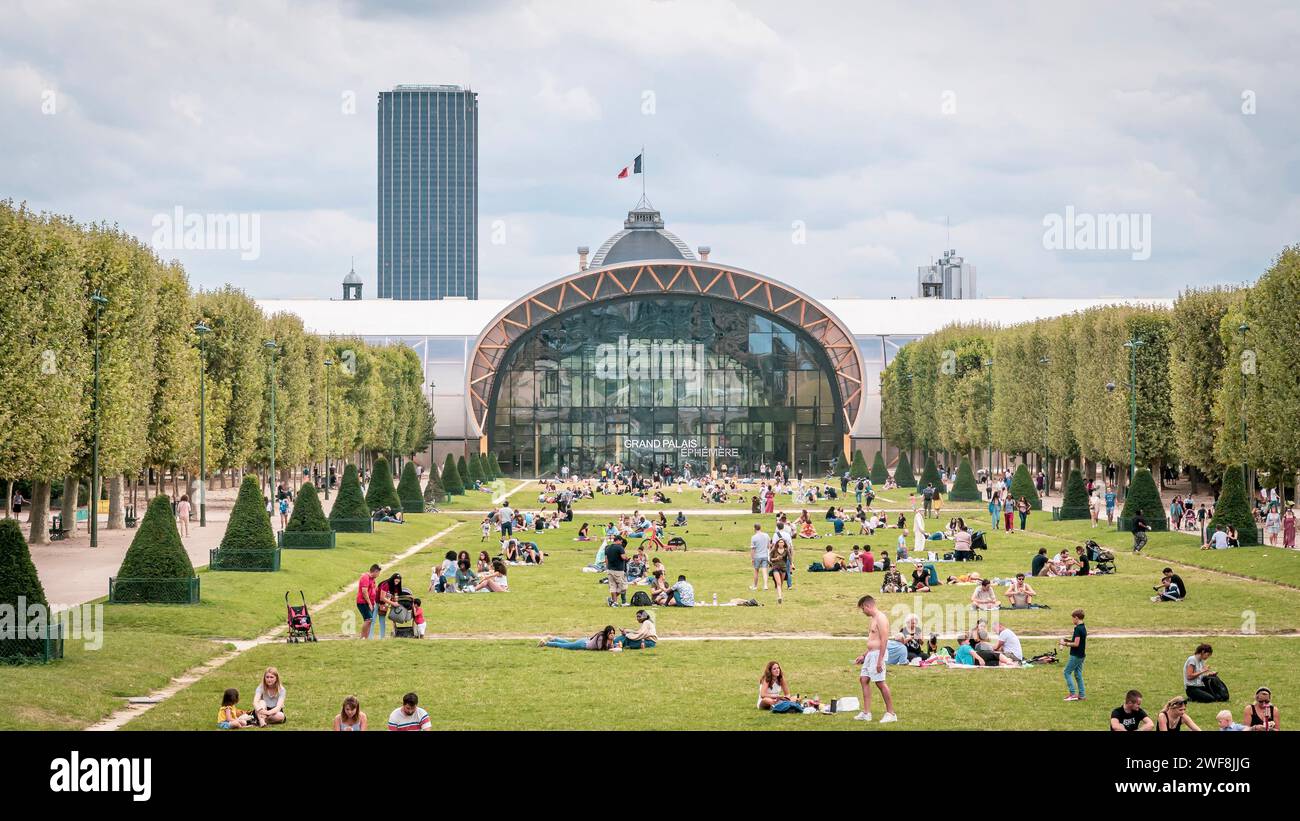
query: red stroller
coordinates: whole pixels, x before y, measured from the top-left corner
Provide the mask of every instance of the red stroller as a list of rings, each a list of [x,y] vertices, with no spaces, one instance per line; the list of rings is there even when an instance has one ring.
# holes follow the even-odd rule
[[[285,594],[285,603],[287,611],[287,619],[289,634],[287,639],[288,643],[307,642],[313,642],[317,641],[304,593],[300,589],[300,598],[303,603],[299,606],[289,605],[289,590]]]

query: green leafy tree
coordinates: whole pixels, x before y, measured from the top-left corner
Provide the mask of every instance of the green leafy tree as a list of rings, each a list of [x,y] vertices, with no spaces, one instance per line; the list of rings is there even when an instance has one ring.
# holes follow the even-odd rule
[[[462,495],[465,493],[465,488],[460,477],[459,469],[453,456],[449,453],[446,458],[441,475],[441,482],[447,494],[451,496]]]
[[[852,478],[856,479],[867,478],[870,474],[869,470],[864,457],[860,450],[855,450],[852,462],[849,471]]]
[[[1231,526],[1236,528],[1240,546],[1246,546],[1259,544],[1259,537],[1254,516],[1245,491],[1240,467],[1229,467],[1224,471],[1220,495],[1215,506],[1214,515],[1209,523],[1208,533],[1221,526],[1225,528]]]
[[[1222,288],[1183,291],[1175,302],[1170,317],[1170,352],[1171,412],[1181,460],[1209,477],[1221,475],[1225,466],[1215,446],[1220,430],[1215,415],[1218,398],[1223,387],[1228,351],[1220,332],[1223,319],[1235,305],[1240,304],[1244,294],[1238,290]]]
[[[237,498],[220,545],[220,549],[245,550],[272,550],[276,546],[274,533],[266,510],[264,497],[258,481],[253,475],[247,475],[242,481]]]
[[[918,483],[913,473],[909,457],[905,450],[900,452],[898,461],[895,468],[893,477],[896,485],[901,488],[911,487],[915,487]]]
[[[299,489],[295,499],[293,512],[285,528],[286,532],[323,533],[330,531],[329,522],[324,513],[316,487],[312,482],[304,482]]]
[[[177,530],[170,498],[163,493],[152,499],[118,571],[118,579],[180,579],[193,577],[194,570]],[[260,514],[265,518],[264,508]]]
[[[400,508],[401,500],[394,486],[394,480],[387,459],[381,456],[376,459],[373,465],[370,481],[365,498],[366,503],[370,510],[377,510],[384,507]]]
[[[936,498],[941,497],[945,490],[945,486],[940,477],[935,460],[932,454],[927,457],[917,488],[918,492],[922,491],[926,486],[933,485],[935,492]]]
[[[1165,530],[1167,517],[1160,495],[1150,471],[1146,468],[1139,468],[1135,473],[1127,493],[1122,511],[1122,517],[1130,523],[1135,516],[1140,509],[1152,530]]]
[[[331,529],[340,530],[341,523],[369,519],[371,512],[363,495],[360,484],[356,465],[349,463],[344,469],[343,475],[329,515]]]
[[[424,511],[424,501],[414,462],[408,460],[403,468],[397,489],[397,494],[400,500],[402,511],[411,513]]]
[[[1034,481],[1030,474],[1026,464],[1021,461],[1013,475],[1010,489],[1011,497],[1018,502],[1022,497],[1027,501],[1031,509],[1037,510],[1041,508],[1041,502],[1036,490]]]
[[[1071,470],[1067,478],[1061,507],[1058,514],[1062,520],[1071,519],[1089,519],[1091,514],[1090,505],[1085,483],[1080,470],[1076,468]]]
[[[949,494],[949,500],[954,501],[979,501],[981,497],[969,458],[963,458],[960,463],[953,486]]]
[[[873,484],[877,486],[882,486],[888,481],[889,475],[882,450],[877,450],[875,454],[870,472],[870,478]]]

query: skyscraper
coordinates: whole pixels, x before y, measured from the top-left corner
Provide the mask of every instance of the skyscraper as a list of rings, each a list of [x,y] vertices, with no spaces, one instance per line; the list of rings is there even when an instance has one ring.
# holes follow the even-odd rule
[[[478,298],[477,207],[477,94],[455,85],[398,85],[391,91],[378,93],[378,297],[411,300],[450,297]]]

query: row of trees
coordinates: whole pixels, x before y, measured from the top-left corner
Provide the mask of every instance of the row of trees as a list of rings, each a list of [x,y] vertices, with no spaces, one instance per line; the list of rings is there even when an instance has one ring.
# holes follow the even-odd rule
[[[1218,483],[1227,467],[1247,464],[1261,472],[1269,486],[1285,486],[1300,468],[1300,369],[1300,316],[1295,303],[1300,290],[1300,246],[1287,247],[1252,287],[1188,290],[1179,295],[1172,308],[1114,305],[1014,326],[953,325],[901,349],[881,376],[882,422],[886,439],[907,452],[947,452],[950,468],[963,456],[978,464],[985,449],[1027,458],[1035,454],[1052,474],[1057,467],[1079,466],[1090,477],[1099,465],[1124,466],[1115,475],[1123,483],[1130,457],[1133,398],[1136,394],[1136,462],[1159,475],[1165,465],[1190,467],[1194,483],[1203,478]]]
[[[0,479],[5,482],[4,510],[7,516],[14,481],[31,484],[31,541],[42,542],[52,483],[62,481],[64,499],[74,499],[89,480],[94,433],[95,351],[98,346],[99,463],[110,503],[109,528],[124,526],[124,488],[134,489],[139,476],[163,489],[163,476],[171,476],[173,497],[196,490],[200,456],[200,377],[204,376],[207,467],[223,486],[245,469],[267,470],[271,462],[271,396],[274,389],[275,462],[282,479],[301,474],[303,467],[377,451],[407,456],[428,446],[434,418],[423,390],[423,367],[416,353],[403,345],[372,346],[359,339],[322,338],[309,333],[295,314],[265,315],[248,295],[231,287],[196,294],[179,264],[163,262],[144,244],[112,225],[81,225],[61,216],[34,213],[11,202],[0,202],[0,327],[4,327],[5,353],[0,363]]]

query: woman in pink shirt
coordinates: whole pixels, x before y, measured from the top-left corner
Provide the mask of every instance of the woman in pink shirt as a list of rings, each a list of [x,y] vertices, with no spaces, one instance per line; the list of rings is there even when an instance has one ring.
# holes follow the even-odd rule
[[[377,594],[375,579],[381,568],[378,564],[373,564],[368,572],[362,574],[359,579],[356,605],[363,621],[359,635],[362,639],[368,639],[373,618]]]

